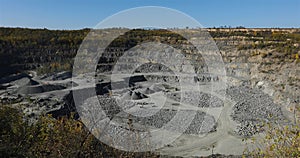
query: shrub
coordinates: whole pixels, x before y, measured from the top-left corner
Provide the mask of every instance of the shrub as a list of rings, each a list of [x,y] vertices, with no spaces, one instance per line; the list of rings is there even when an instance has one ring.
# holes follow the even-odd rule
[[[269,123],[265,125],[265,134],[264,139],[260,140],[261,141],[256,140],[252,140],[254,144],[259,144],[260,147],[257,147],[255,150],[248,153],[254,157],[292,157],[299,158],[300,156],[300,127],[299,122],[296,122],[296,124],[290,125],[279,125],[269,124]]]
[[[26,119],[22,112],[21,112],[16,109],[6,106],[0,106],[0,120],[1,118],[0,127],[1,136],[0,145],[0,157],[157,157],[156,153],[148,152],[138,153],[121,151],[106,145],[96,139],[84,126],[79,120],[76,120],[71,117],[62,117],[58,119],[54,119],[49,115],[41,116],[35,124],[30,124]]]

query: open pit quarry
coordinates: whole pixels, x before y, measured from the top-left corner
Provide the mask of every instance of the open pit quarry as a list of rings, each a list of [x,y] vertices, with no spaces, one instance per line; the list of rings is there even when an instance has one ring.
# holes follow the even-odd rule
[[[189,69],[186,64],[175,60],[166,61],[167,65],[159,64],[149,58],[149,53],[156,50],[152,47],[144,47],[139,45],[132,48],[143,51],[134,51],[126,48],[110,48],[102,55],[94,75],[82,73],[78,75],[68,71],[39,75],[33,70],[0,78],[0,98],[2,104],[9,104],[20,109],[34,121],[42,114],[51,114],[55,118],[77,112],[76,119],[85,118],[90,118],[96,121],[109,120],[107,135],[112,136],[112,142],[120,143],[120,147],[129,142],[123,139],[128,135],[125,131],[133,131],[137,133],[148,133],[140,136],[146,139],[150,137],[156,138],[155,131],[163,128],[168,137],[182,132],[176,140],[162,146],[155,150],[163,155],[188,157],[195,156],[209,156],[212,152],[224,155],[241,155],[247,145],[247,141],[243,141],[244,138],[261,138],[263,134],[262,125],[267,122],[285,125],[293,123],[295,119],[299,119],[292,109],[299,105],[300,91],[299,83],[300,79],[300,68],[298,59],[281,56],[276,50],[267,48],[239,49],[241,45],[255,44],[255,39],[244,34],[239,36],[221,37],[213,37],[222,58],[224,73],[210,72],[201,53],[197,52],[194,47],[187,43],[183,46],[179,47],[182,51],[183,56],[188,59],[193,67],[194,75],[189,75]],[[209,29],[209,33],[222,32],[242,32],[261,31],[263,30],[240,29],[232,30]],[[164,127],[176,116],[184,118],[176,120],[176,126],[187,127],[183,130]],[[162,49],[158,54],[165,56],[174,50],[161,44]],[[184,119],[190,112],[193,116],[188,125]],[[75,97],[82,97],[79,108],[74,101]],[[135,145],[141,148],[148,148],[144,143]],[[289,32],[300,31],[296,30],[280,30]],[[135,56],[136,52],[140,53],[138,60]],[[95,90],[95,95],[87,93]],[[128,73],[129,68],[136,71]],[[216,61],[213,56],[210,61]],[[263,41],[269,43],[277,41]],[[186,78],[177,74],[184,74]],[[121,57],[126,53],[127,57]],[[217,67],[219,63],[213,63]],[[167,67],[168,64],[175,67]],[[174,68],[179,72],[173,72]],[[99,104],[100,108],[94,107]]]

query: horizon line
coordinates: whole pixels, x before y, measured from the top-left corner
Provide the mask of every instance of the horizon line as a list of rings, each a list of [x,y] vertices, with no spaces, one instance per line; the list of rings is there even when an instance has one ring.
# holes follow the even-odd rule
[[[43,30],[60,31],[68,31],[83,30],[87,29],[91,30],[95,28],[87,27],[80,28],[74,29],[56,28],[38,27],[32,27],[14,26],[0,26],[1,29],[4,28],[10,29],[8,28],[15,29],[30,29]],[[235,26],[236,27],[229,26],[223,25],[225,26],[221,26],[215,27],[217,26],[209,27],[203,27],[202,29],[295,29],[300,29],[300,27],[253,27]],[[129,29],[131,28],[119,27],[112,27],[108,28],[99,28],[102,29]],[[179,28],[174,27],[176,28],[166,28],[169,29],[201,29],[201,28],[200,27],[196,28],[184,27],[186,28]],[[146,29],[144,28],[132,28],[135,29]]]

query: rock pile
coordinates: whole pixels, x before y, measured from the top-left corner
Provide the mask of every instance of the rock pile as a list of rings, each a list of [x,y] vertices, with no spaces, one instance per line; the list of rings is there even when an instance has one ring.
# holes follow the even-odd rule
[[[191,105],[199,107],[220,107],[224,106],[224,105],[223,101],[219,98],[210,94],[202,92],[192,91],[187,91],[182,93],[185,93],[183,94],[179,93],[181,92],[170,93],[166,93],[167,97],[172,99],[178,102],[180,102]],[[183,98],[180,97],[182,96]]]
[[[251,136],[259,131],[260,127],[263,122],[281,122],[285,120],[285,119],[279,106],[275,104],[269,95],[265,94],[257,89],[253,89],[248,86],[245,85],[241,86],[231,87],[227,89],[227,93],[236,103],[233,108],[232,117],[234,121],[240,123],[240,126],[238,126],[237,131],[238,134],[244,136]]]
[[[64,80],[72,77],[72,72],[68,71],[64,71],[62,72],[51,74],[47,74],[40,77],[40,79],[52,81],[57,80]]]
[[[148,115],[146,114],[140,114],[134,113],[132,114],[136,116],[122,114],[117,115],[123,117],[127,120],[130,120],[134,122],[132,123],[137,123],[144,126],[150,126],[156,128],[161,128],[168,123],[173,119],[177,113],[178,111],[167,109],[162,109],[155,113],[156,112],[150,109],[146,111],[136,111],[139,112],[145,112],[153,114],[154,112],[154,115],[147,117],[135,117],[138,116]],[[215,131],[216,129],[216,123],[214,117],[203,112],[197,111],[195,116],[190,124],[184,133],[187,134],[193,134],[197,135],[200,134],[204,134]],[[181,121],[183,122],[176,122],[176,124],[180,126],[184,126],[186,122],[182,120]],[[186,111],[180,111],[184,113],[189,113],[192,111],[184,110]],[[181,116],[176,116],[177,117],[179,118]],[[178,121],[177,118],[176,121]]]
[[[130,114],[123,111],[117,104],[116,99],[103,96],[98,96],[100,103],[101,107],[106,115],[109,119],[119,120],[123,120],[120,122],[124,125],[129,124],[129,121],[133,123],[133,129],[139,129],[140,126],[155,128],[162,128],[166,124],[172,120],[177,113],[177,110],[165,109],[161,109],[158,111],[153,109],[141,110],[143,111],[137,110]],[[213,116],[207,114],[203,112],[197,111],[195,116],[191,123],[184,133],[189,134],[203,134],[215,131],[216,129],[216,122]],[[99,116],[102,114],[99,109],[95,108],[93,104],[91,99],[87,99],[85,103],[86,110],[88,110],[100,120],[100,118],[104,119],[104,116]],[[182,122],[176,122],[176,123],[184,125],[185,122],[182,119]],[[136,117],[138,116],[150,116],[148,117]],[[182,112],[190,112],[186,110]],[[132,104],[133,107],[136,104]],[[118,117],[120,119],[114,119]],[[124,121],[128,123],[124,124]],[[129,128],[128,126],[123,128]],[[87,117],[91,116],[86,115]]]
[[[28,77],[24,77],[24,78],[19,79],[12,82],[9,84],[15,85],[19,87],[26,86],[38,85],[39,83],[36,81],[35,81],[32,79]]]
[[[172,73],[172,70],[166,66],[161,64],[155,63],[148,63],[144,64],[139,67],[135,70],[135,72],[144,73],[150,73],[154,72],[165,73]]]
[[[122,97],[120,97],[124,100],[138,100],[146,98],[147,98],[149,97],[144,94],[138,91],[129,91],[125,93],[124,93]]]
[[[17,91],[18,94],[32,94],[41,93],[57,90],[61,90],[67,88],[61,85],[56,85],[48,84],[44,84],[46,85],[42,85],[26,86],[20,87]]]

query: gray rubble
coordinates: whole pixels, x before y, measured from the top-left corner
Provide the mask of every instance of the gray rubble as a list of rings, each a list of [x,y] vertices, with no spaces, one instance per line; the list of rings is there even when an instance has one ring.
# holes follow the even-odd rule
[[[105,119],[103,118],[107,117],[111,120],[117,121],[126,128],[131,128],[140,130],[140,126],[144,126],[144,129],[151,128],[161,128],[169,122],[174,118],[178,111],[177,110],[165,109],[164,108],[159,110],[149,109],[140,111],[138,109],[133,112],[129,113],[123,111],[117,104],[116,99],[102,96],[98,96],[101,108],[97,108],[95,106],[94,99],[87,99],[83,108],[87,109],[81,109],[82,113],[91,113],[84,116],[90,118]],[[190,124],[184,133],[187,134],[194,134],[196,135],[201,134],[205,134],[216,130],[216,122],[213,116],[207,114],[203,112],[197,111],[195,116]],[[133,127],[128,127],[129,122],[132,122]],[[176,122],[180,125],[180,124],[184,125],[185,121],[181,122]],[[139,116],[146,116],[149,115],[149,117],[136,117]],[[182,112],[190,113],[186,110]],[[136,105],[137,104],[132,104],[132,107]],[[140,107],[134,107],[135,109]],[[103,109],[104,113],[101,112]],[[104,115],[105,112],[105,117]]]
[[[223,101],[219,98],[210,94],[198,91],[185,91],[183,95],[179,92],[167,93],[166,96],[171,99],[176,100],[174,101],[180,102],[198,107],[223,107],[224,105]]]
[[[231,115],[232,119],[240,124],[237,128],[237,134],[244,136],[251,136],[261,131],[261,127],[264,122],[282,123],[286,120],[279,106],[274,103],[270,96],[257,89],[250,87],[246,85],[231,87],[227,89],[227,94],[230,98],[236,102],[233,108],[233,110]]]

